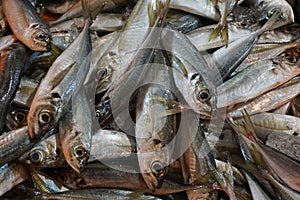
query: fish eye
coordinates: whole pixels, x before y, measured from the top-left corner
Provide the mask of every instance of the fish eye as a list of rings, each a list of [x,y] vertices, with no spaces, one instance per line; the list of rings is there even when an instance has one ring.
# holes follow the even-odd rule
[[[75,146],[74,151],[76,158],[80,159],[85,158],[87,153],[84,147],[80,146],[77,147],[76,148]]]
[[[297,62],[297,58],[293,56],[286,56],[286,60],[291,63],[293,63],[293,64]]]
[[[40,113],[39,116],[39,122],[43,124],[47,124],[50,123],[51,119],[51,115],[49,111],[44,111]]]
[[[210,99],[210,97],[211,97],[209,92],[208,89],[202,89],[198,94],[197,98],[198,98],[199,101],[204,102]]]
[[[37,164],[42,162],[43,158],[43,154],[40,150],[36,150],[32,152],[31,152],[29,156],[29,160],[34,164]]]
[[[98,120],[101,116],[101,112],[98,110],[96,110],[96,116]]]
[[[151,167],[151,168],[152,173],[156,174],[154,175],[158,177],[160,176],[163,176],[165,172],[163,164],[159,161],[155,160],[157,161],[152,162]]]
[[[108,70],[107,72],[107,68],[104,68],[101,72],[100,78],[101,77],[100,79],[102,79],[107,76]]]
[[[48,40],[48,35],[47,35],[43,33],[38,33],[36,38],[39,40],[46,41]]]
[[[191,80],[193,80],[197,78],[199,74],[196,73],[191,76]]]
[[[26,118],[26,113],[24,112],[18,111],[20,112],[15,113],[14,118],[14,120],[18,122],[19,123],[21,123],[25,122]]]

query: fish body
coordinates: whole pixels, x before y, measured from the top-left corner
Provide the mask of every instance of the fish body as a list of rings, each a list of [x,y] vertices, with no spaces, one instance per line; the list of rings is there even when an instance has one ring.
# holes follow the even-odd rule
[[[28,62],[27,52],[25,46],[20,43],[14,43],[7,48],[1,51],[0,69],[0,111],[2,114],[0,117],[0,132],[3,131],[5,118],[10,105],[17,91],[21,78],[29,63]]]
[[[56,59],[41,82],[33,99],[27,118],[30,136],[33,139],[38,138],[54,126],[62,115],[67,110],[67,106],[73,96],[77,91],[80,85],[82,85],[89,70],[90,62],[91,43],[88,30],[89,20],[87,19],[83,30],[73,43]]]

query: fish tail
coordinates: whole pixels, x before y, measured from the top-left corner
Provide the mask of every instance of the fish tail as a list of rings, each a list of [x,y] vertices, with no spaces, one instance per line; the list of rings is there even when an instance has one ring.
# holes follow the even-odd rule
[[[155,0],[155,3],[153,0],[151,4],[149,2],[148,9],[148,15],[150,23],[150,26],[154,27],[159,26],[161,26],[167,13],[169,9],[170,4],[170,0],[164,0],[166,1],[160,0]]]
[[[259,32],[263,33],[264,32],[272,29],[274,25],[277,21],[280,16],[281,16],[282,12],[283,11],[277,10],[273,13],[273,14],[271,18],[267,21],[259,31]]]
[[[257,139],[256,134],[254,130],[254,127],[251,120],[249,115],[246,110],[245,108],[242,112],[244,120],[242,125],[235,123],[231,117],[230,119],[229,117],[228,122],[231,126],[236,132],[240,133],[249,139],[253,142],[256,142]]]
[[[81,0],[83,12],[83,17],[85,21],[86,21],[86,20],[91,18],[90,13],[89,7],[87,1],[88,0]]]

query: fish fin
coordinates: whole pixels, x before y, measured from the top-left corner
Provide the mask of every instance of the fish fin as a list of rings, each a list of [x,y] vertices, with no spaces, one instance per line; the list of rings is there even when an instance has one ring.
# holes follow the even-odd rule
[[[224,192],[226,193],[231,200],[235,200],[237,199],[235,195],[233,184],[231,184],[231,180],[228,179],[228,175],[229,176],[232,174],[227,174],[226,176],[219,170],[215,167],[213,166],[209,160],[207,160],[207,162],[208,168],[209,168]],[[231,179],[234,177],[230,178]]]
[[[263,33],[264,32],[272,29],[274,25],[277,21],[281,15],[282,13],[282,11],[276,10],[273,14],[271,18],[265,23],[259,31],[259,32]]]
[[[210,36],[209,41],[210,41],[218,37],[219,34],[222,40],[226,45],[227,48],[228,46],[228,37],[229,39],[228,32],[228,27],[227,22],[219,22],[218,24],[213,31]]]
[[[223,29],[221,31],[221,37],[225,43],[227,48],[228,46],[229,39],[228,32],[228,26],[226,21],[226,24],[225,24]]]
[[[243,124],[243,126],[239,124],[235,123],[231,117],[229,117],[228,122],[231,126],[236,132],[240,133],[252,141],[256,141],[257,139],[256,134],[254,130],[254,127],[251,120],[249,115],[246,110],[245,108],[242,112],[244,121],[242,122]]]
[[[221,29],[220,24],[218,24],[214,29],[210,36],[209,41],[210,41],[218,37],[219,33]]]

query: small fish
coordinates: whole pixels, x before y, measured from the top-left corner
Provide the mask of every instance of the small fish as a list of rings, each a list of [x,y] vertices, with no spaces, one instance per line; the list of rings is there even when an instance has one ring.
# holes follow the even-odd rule
[[[49,199],[54,200],[71,200],[75,199],[80,200],[96,200],[94,199],[103,200],[107,199],[116,200],[122,199],[127,200],[133,200],[137,199],[144,200],[161,200],[161,198],[160,198],[134,191],[121,190],[113,189],[83,189],[79,190],[72,190],[64,192],[53,194],[43,194],[39,196],[41,197],[36,197],[45,200]]]
[[[108,187],[114,189],[121,189],[141,191],[149,194],[156,195],[163,195],[186,191],[192,189],[198,189],[202,192],[208,192],[212,190],[211,188],[204,186],[183,185],[172,180],[173,176],[176,176],[176,174],[170,174],[170,179],[165,179],[163,183],[161,188],[159,188],[154,191],[150,190],[144,181],[140,173],[138,173],[138,167],[127,163],[122,165],[123,170],[119,170],[120,166],[116,165],[112,165],[109,167],[104,164],[97,162],[89,162],[85,167],[81,174],[75,174],[71,168],[62,168],[49,171],[49,170],[45,172],[52,177],[56,177],[62,184],[69,188],[75,189],[94,188],[99,188]]]
[[[5,15],[9,25],[17,39],[19,40],[32,50],[35,51],[49,51],[51,44],[51,35],[49,29],[44,21],[40,17],[36,12],[32,5],[26,0],[3,0],[2,3],[3,11]]]
[[[208,65],[201,53],[196,49],[186,36],[182,34],[175,31],[170,30],[166,30],[162,35],[162,46],[168,51],[173,53],[169,55],[173,68],[173,73],[175,84],[183,96],[189,107],[197,113],[205,115],[210,115],[211,113],[215,113],[216,103],[215,86],[212,77],[212,73],[215,72],[214,69],[208,67]],[[214,76],[219,77],[217,72]],[[186,88],[191,88],[187,91]]]
[[[300,91],[294,89],[300,87],[300,79],[299,77],[295,77],[281,86],[280,86],[261,95],[245,103],[241,103],[228,109],[230,113],[231,117],[236,118],[241,117],[242,115],[240,111],[244,109],[246,109],[249,114],[252,115],[265,112],[270,111],[279,107],[290,101],[296,97],[300,92]]]
[[[0,109],[1,114],[0,117],[0,133],[4,129],[5,118],[10,105],[17,91],[20,81],[21,77],[29,64],[27,52],[25,46],[19,43],[14,43],[8,47],[0,52]]]
[[[286,115],[271,113],[259,113],[261,114],[251,115],[251,117],[250,117],[254,126],[254,128],[257,134],[258,138],[264,142],[266,142],[269,135],[278,134],[284,134],[292,136],[297,136],[300,132],[300,125],[299,127],[300,120],[298,117],[290,116],[291,115]],[[237,123],[240,123],[238,119]]]
[[[89,19],[86,15],[85,25],[83,30],[73,43],[65,50],[60,55],[54,62],[41,82],[34,97],[27,117],[29,134],[32,140],[42,136],[46,132],[50,129],[55,126],[58,121],[63,114],[67,110],[67,106],[74,94],[76,94],[78,87],[82,85],[89,70],[90,63],[91,41],[89,35]]]
[[[59,123],[59,136],[61,144],[60,146],[68,164],[77,172],[80,173],[88,160],[90,155],[92,139],[92,116],[88,101],[86,96],[83,90],[80,90],[76,96],[72,101],[72,107],[68,112],[63,115]]]
[[[170,9],[166,17],[165,24],[164,26],[168,28],[170,27],[170,28],[174,30],[178,30],[180,32],[185,34],[199,27],[199,26],[203,26],[206,23],[197,16],[193,14],[188,13],[181,11],[173,9]]]
[[[218,107],[232,106],[238,103],[246,102],[272,89],[281,85],[296,76],[300,73],[300,60],[298,56],[290,56],[284,52],[284,53],[274,58],[257,62],[243,70],[243,71],[225,82],[217,87],[218,95]]]
[[[300,184],[299,180],[300,174],[300,163],[273,149],[262,144],[257,138],[250,118],[246,111],[244,109],[243,116],[245,121],[244,126],[236,125],[231,119],[230,123],[237,133],[241,134],[244,139],[251,147],[251,153],[256,164],[262,167],[270,172],[273,177],[277,180],[282,182],[292,189],[299,192],[300,190]]]

